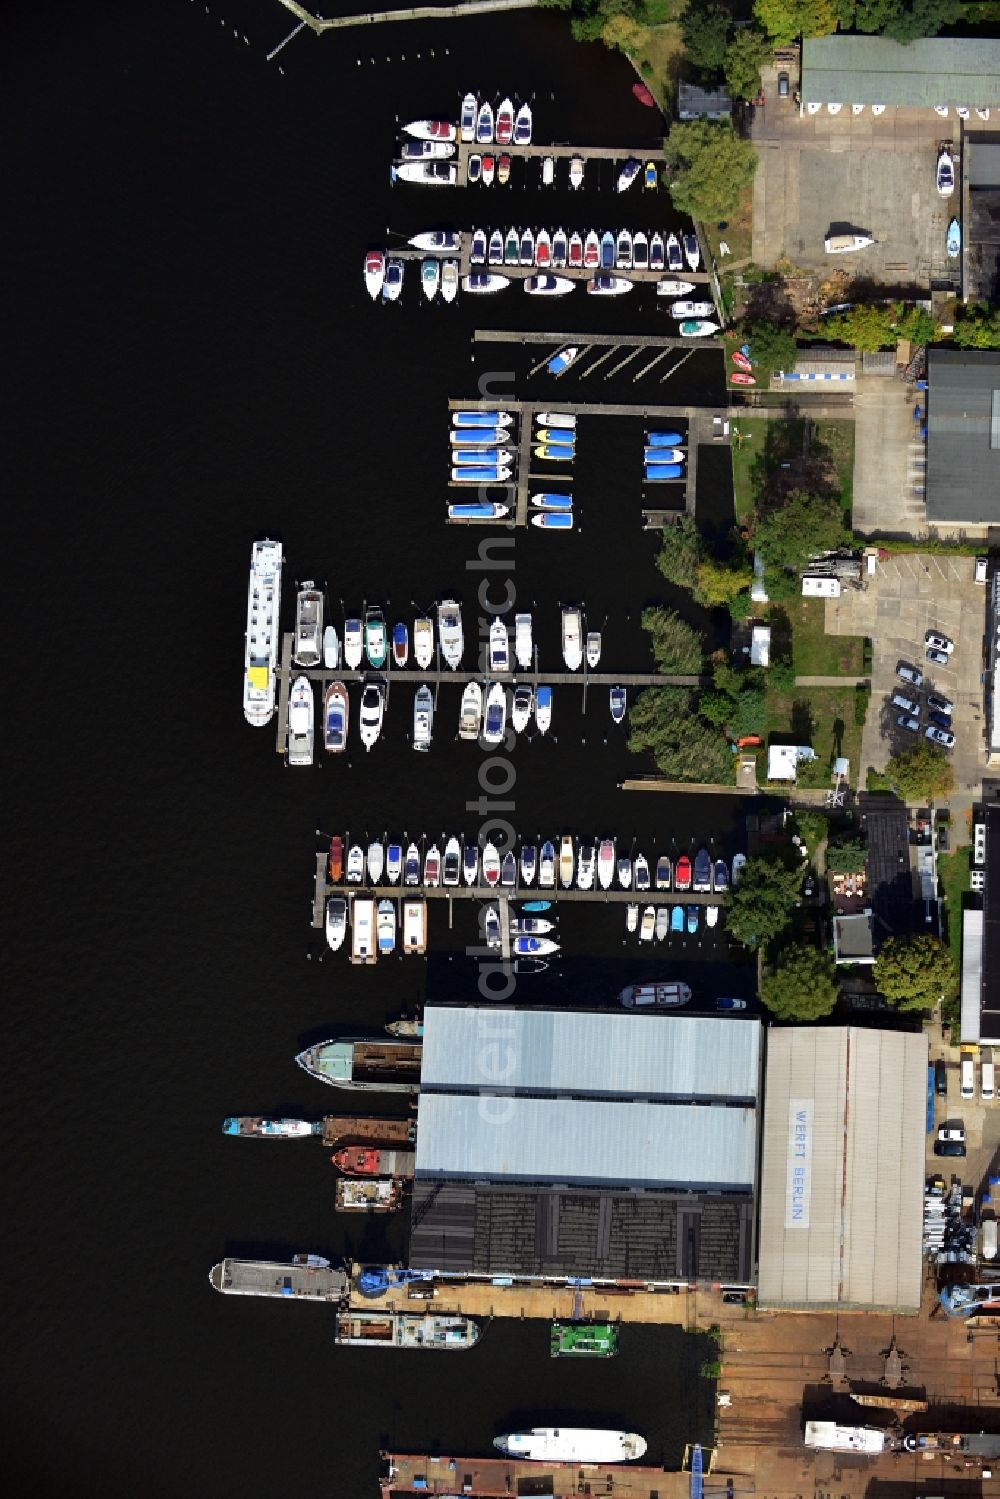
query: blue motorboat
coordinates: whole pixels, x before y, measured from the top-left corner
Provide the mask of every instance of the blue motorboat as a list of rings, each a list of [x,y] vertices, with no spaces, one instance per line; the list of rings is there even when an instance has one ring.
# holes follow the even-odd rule
[[[683,469],[681,464],[664,464],[646,463],[645,476],[647,482],[658,482],[683,478]]]
[[[510,414],[500,410],[460,410],[453,413],[453,426],[457,428],[503,426],[509,426],[511,422]]]
[[[671,913],[671,932],[683,932],[684,928],[684,908],[680,905],[673,905]]]
[[[573,511],[563,512],[540,512],[531,517],[532,525],[540,529],[553,529],[568,530],[574,527]]]
[[[538,686],[535,691],[535,717],[536,727],[541,735],[545,734],[550,727],[552,714],[552,689],[547,686]]]
[[[690,905],[687,907],[686,920],[686,927],[688,934],[696,934],[699,927],[699,908],[695,905]]]
[[[548,900],[536,900],[524,902],[521,908],[525,913],[540,913],[548,910],[552,907],[552,902]]]
[[[575,359],[580,351],[578,346],[571,346],[562,350],[549,360],[546,367],[548,373],[555,375],[561,375]]]
[[[685,458],[684,450],[677,448],[646,447],[644,451],[644,459],[647,464],[654,463],[682,463]]]
[[[609,231],[604,233],[600,243],[600,268],[606,270],[614,270],[616,252],[615,239],[613,234]]]
[[[576,435],[575,430],[570,428],[552,427],[541,427],[536,430],[539,441],[558,444],[574,444]]]
[[[496,445],[510,442],[510,435],[508,429],[499,426],[482,424],[475,427],[464,427],[453,430],[449,437],[452,448],[472,445]]]
[[[655,448],[674,447],[682,443],[683,439],[680,432],[650,432],[647,436],[647,446]]]
[[[471,450],[465,449],[455,452],[452,456],[453,465],[458,468],[492,466],[502,466],[503,460],[499,454],[499,450],[495,448],[476,448]]]
[[[502,519],[509,515],[510,506],[501,502],[469,502],[448,505],[448,519],[453,520],[497,520]]]
[[[452,480],[456,483],[483,484],[502,484],[506,486],[511,483],[509,467],[500,468],[494,465],[477,467],[453,467],[451,471]]]
[[[531,506],[548,511],[568,511],[572,509],[573,499],[571,495],[547,492],[531,495]]]
[[[536,446],[533,450],[535,458],[555,462],[568,462],[573,461],[575,454],[575,446],[571,445],[545,444]]]
[[[720,858],[715,861],[713,868],[713,886],[716,891],[724,891],[728,889],[729,883],[729,870],[725,860]]]

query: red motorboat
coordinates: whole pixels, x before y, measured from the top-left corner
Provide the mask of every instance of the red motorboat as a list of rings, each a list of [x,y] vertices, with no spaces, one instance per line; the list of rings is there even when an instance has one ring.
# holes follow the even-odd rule
[[[641,103],[647,107],[654,108],[658,107],[655,99],[648,88],[643,84],[638,82],[632,86],[632,92],[635,98]]]
[[[582,237],[575,231],[571,236],[568,245],[568,263],[571,268],[582,268],[584,259],[584,250]]]
[[[731,375],[731,383],[746,386],[753,386],[757,383],[755,377],[749,374],[738,371]]]
[[[692,878],[692,867],[690,858],[684,854],[676,861],[674,878],[676,891],[686,891],[691,888]]]
[[[748,357],[740,351],[736,349],[731,356],[731,360],[739,369],[749,373],[753,368],[752,363]]]
[[[343,840],[339,835],[331,838],[328,859],[328,877],[331,883],[338,883],[343,877]]]
[[[500,145],[509,145],[512,139],[514,128],[514,111],[512,102],[508,99],[504,99],[499,106],[496,118],[495,133],[496,143]]]

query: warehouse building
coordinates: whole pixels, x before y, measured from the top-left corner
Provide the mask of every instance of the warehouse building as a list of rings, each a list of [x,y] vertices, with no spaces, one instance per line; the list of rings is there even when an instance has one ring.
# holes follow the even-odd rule
[[[409,1264],[459,1274],[685,1283],[699,1279],[746,1285],[752,1270],[761,1027],[755,1020],[616,1012],[591,1013],[431,1006],[425,1012]]]
[[[926,500],[928,520],[933,523],[992,525],[1000,523],[1000,353],[991,351],[962,351],[930,349],[928,353]]]
[[[854,104],[932,108],[939,105],[988,108],[997,104],[997,77],[1000,72],[1000,40],[981,38],[922,38],[905,45],[878,36],[837,34],[803,41],[801,95],[804,102]]]
[[[928,1062],[926,1035],[851,1027],[770,1028],[768,1043],[760,1193],[759,1302],[762,1307],[809,1310],[847,1309],[913,1313],[919,1310],[922,1279],[921,1241]]]

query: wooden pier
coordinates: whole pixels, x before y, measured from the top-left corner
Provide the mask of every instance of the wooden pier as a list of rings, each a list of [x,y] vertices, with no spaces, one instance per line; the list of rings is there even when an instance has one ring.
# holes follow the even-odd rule
[[[548,1499],[577,1499],[581,1494],[613,1496],[617,1499],[688,1499],[691,1477],[685,1473],[668,1473],[664,1469],[633,1464],[547,1463],[511,1460],[498,1457],[464,1458],[441,1455],[383,1452],[382,1457],[381,1499],[397,1499],[403,1495],[455,1496],[460,1494],[471,1499],[509,1499],[516,1495],[544,1495]],[[753,1482],[740,1477],[741,1492],[746,1492]]]

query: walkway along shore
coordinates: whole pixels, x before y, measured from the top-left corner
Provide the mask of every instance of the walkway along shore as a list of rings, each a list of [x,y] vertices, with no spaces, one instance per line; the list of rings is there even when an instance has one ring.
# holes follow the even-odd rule
[[[390,23],[414,20],[430,20],[447,19],[493,12],[537,8],[541,0],[466,0],[466,3],[443,6],[420,6],[394,11],[380,11],[330,18],[322,18],[312,13],[296,0],[280,0],[281,4],[302,23],[319,36],[326,31],[370,24]]]

